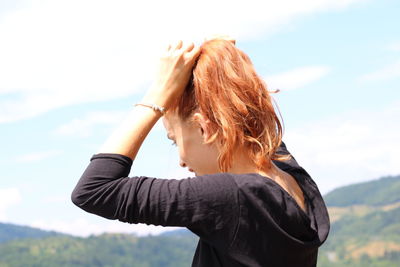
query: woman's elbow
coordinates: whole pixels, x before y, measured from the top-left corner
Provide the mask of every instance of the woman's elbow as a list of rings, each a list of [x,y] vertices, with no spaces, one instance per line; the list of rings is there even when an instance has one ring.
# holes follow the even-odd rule
[[[97,200],[94,199],[96,198],[90,197],[90,194],[84,194],[78,190],[75,189],[71,194],[71,200],[73,204],[85,211],[105,218],[114,220],[119,218],[117,214],[115,213],[113,208],[108,206],[107,204],[101,201]]]
[[[85,198],[81,192],[76,188],[72,191],[71,195],[71,199],[72,203],[81,208],[84,206],[85,202],[87,202]]]

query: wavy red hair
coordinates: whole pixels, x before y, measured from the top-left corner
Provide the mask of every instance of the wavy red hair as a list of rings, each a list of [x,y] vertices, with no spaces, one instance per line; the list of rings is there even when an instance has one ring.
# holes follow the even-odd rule
[[[210,129],[213,134],[206,143],[219,141],[220,153],[218,160],[220,170],[224,172],[228,171],[232,164],[233,156],[236,149],[243,149],[247,151],[250,157],[260,170],[271,165],[271,160],[283,158],[275,153],[281,142],[283,129],[274,107],[265,83],[257,74],[249,57],[231,42],[226,40],[216,39],[205,42],[201,47],[201,53],[193,70],[193,75],[180,100],[177,107],[178,114],[182,120],[186,120],[196,111],[200,112],[204,117],[210,121]]]

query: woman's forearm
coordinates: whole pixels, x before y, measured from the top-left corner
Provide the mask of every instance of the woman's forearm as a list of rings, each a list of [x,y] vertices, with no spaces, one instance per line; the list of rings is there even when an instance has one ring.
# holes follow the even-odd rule
[[[161,113],[150,108],[142,106],[135,106],[131,112],[127,114],[127,116],[122,123],[113,133],[107,140],[97,153],[111,153],[120,154],[128,157],[134,160],[144,140],[154,125],[161,116]]]

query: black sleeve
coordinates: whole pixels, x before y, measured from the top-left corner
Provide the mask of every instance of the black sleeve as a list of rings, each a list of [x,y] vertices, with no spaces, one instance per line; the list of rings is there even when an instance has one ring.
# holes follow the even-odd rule
[[[208,236],[221,229],[234,229],[239,216],[238,203],[238,188],[233,179],[227,174],[206,175],[178,180],[174,179],[160,179],[145,177],[138,177],[128,178],[132,162],[130,158],[116,154],[103,154],[93,155],[90,163],[73,191],[71,197],[73,203],[88,212],[96,214],[109,219],[117,219],[123,222],[134,223],[142,223],[166,226],[182,226],[187,227],[200,236]],[[223,233],[229,235],[233,233]]]

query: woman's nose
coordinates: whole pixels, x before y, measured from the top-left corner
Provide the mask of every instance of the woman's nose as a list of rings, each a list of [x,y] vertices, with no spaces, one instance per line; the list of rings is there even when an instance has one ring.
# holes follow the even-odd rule
[[[185,167],[187,166],[186,163],[184,163],[181,159],[180,161],[180,166],[184,168]]]

